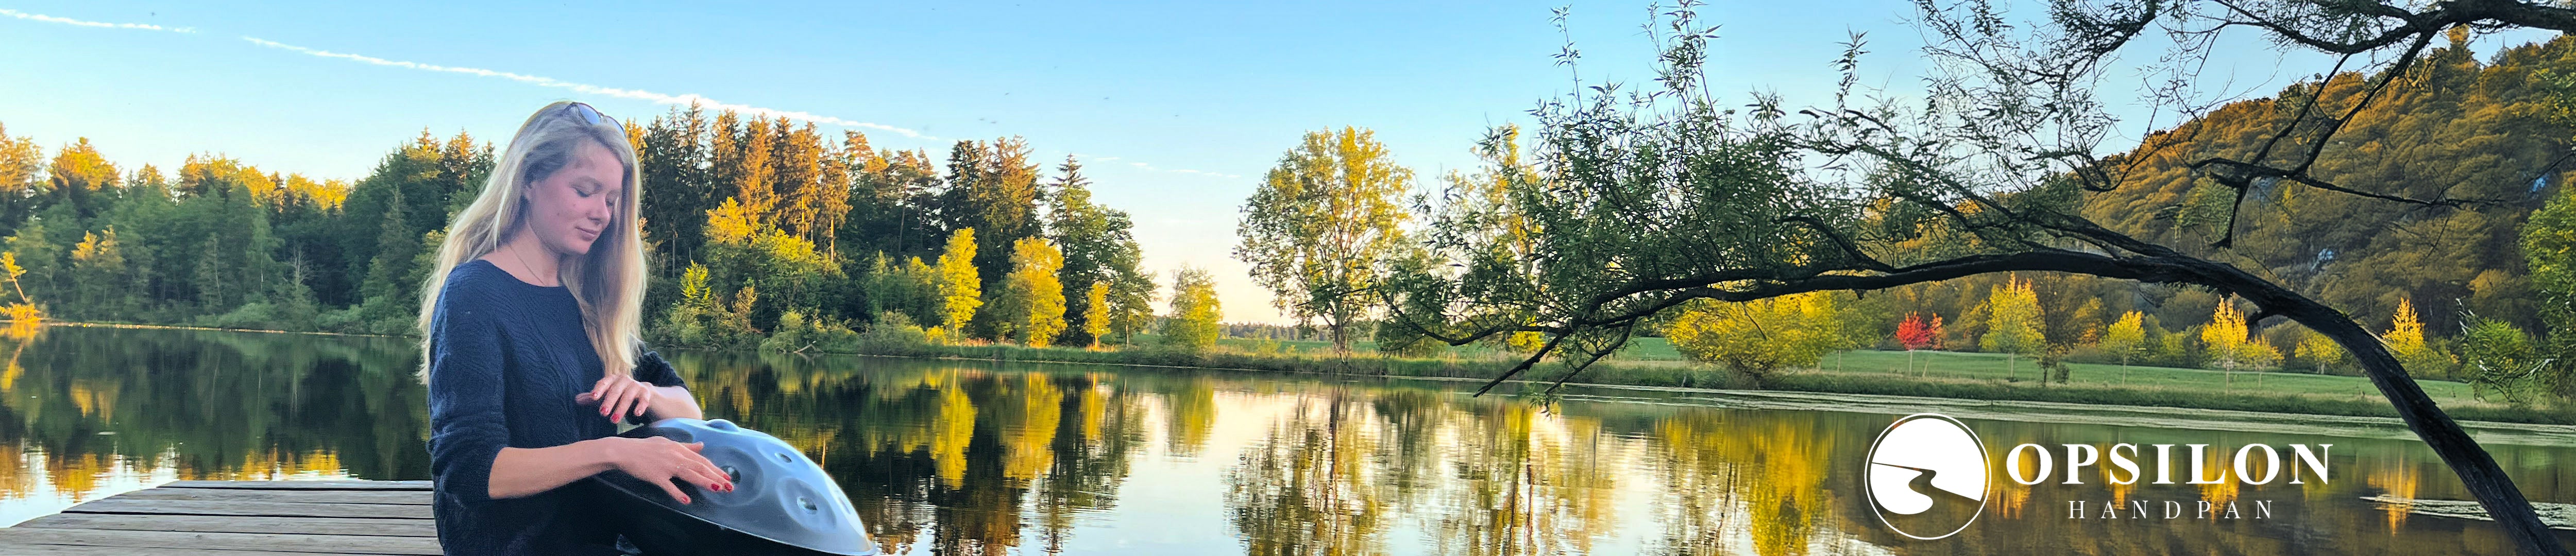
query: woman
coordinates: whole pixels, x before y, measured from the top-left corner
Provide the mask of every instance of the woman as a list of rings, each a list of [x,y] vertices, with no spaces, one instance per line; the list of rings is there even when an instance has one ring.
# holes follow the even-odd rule
[[[619,418],[701,417],[701,411],[670,366],[640,347],[637,335],[645,277],[637,214],[639,187],[635,153],[620,125],[584,103],[558,102],[541,109],[521,125],[477,198],[454,218],[426,286],[420,320],[430,401],[434,512],[440,541],[448,554],[617,554],[617,535],[592,503],[589,488],[563,488],[596,473],[617,470],[658,485],[684,504],[690,500],[679,483],[719,492],[733,488],[729,477],[696,452],[699,446],[660,438],[614,437]]]

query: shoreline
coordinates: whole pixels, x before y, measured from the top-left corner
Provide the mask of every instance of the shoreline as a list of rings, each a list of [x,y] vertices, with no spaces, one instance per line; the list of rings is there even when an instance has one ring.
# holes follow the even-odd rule
[[[2405,428],[2386,399],[2374,395],[2357,397],[2257,390],[2187,391],[2149,386],[2062,384],[1813,369],[1780,373],[1754,386],[1724,370],[1687,362],[1605,360],[1584,371],[1589,381],[1563,383],[1570,388],[1715,395],[1776,400],[1796,399],[1803,408],[1855,407],[1854,400],[1905,401],[1921,406],[1949,407],[2006,405],[2023,408],[2084,409],[2127,408],[2131,411],[2213,411],[2239,414],[2239,422],[2269,421],[2258,417],[2297,416],[2307,423],[2367,423]],[[942,360],[1075,364],[1174,370],[1274,373],[1321,376],[1391,378],[1480,383],[1514,362],[1463,358],[1395,358],[1359,352],[1346,356],[1218,351],[1185,354],[1144,346],[1102,351],[1060,347],[1034,348],[1006,345],[910,345],[910,353],[766,352],[753,348],[664,347],[655,349],[879,357]],[[2510,407],[2446,404],[2444,411],[2457,421],[2486,428],[2554,427],[2546,432],[2576,435],[2576,407]],[[45,325],[103,328],[191,330],[395,338],[399,335],[223,328],[148,324],[47,321]],[[1491,395],[1511,395],[1554,384],[1553,380],[1509,379],[1519,390],[1496,389]],[[2140,368],[2215,373],[2205,369]],[[2317,375],[2272,373],[2305,377]]]

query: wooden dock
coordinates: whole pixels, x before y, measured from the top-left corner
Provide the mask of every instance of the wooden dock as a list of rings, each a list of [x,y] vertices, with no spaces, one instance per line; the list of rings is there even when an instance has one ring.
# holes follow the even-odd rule
[[[317,554],[376,555],[440,555],[432,514],[429,481],[179,481],[79,504],[59,513],[0,529],[0,555],[114,555],[311,556]]]

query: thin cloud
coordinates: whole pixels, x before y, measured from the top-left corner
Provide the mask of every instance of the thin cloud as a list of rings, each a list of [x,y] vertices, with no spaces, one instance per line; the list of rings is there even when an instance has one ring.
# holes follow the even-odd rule
[[[547,77],[478,68],[448,66],[387,59],[356,54],[327,51],[243,36],[244,40],[260,46],[286,50],[321,57],[347,60],[376,65],[427,71],[453,73],[505,79],[540,86],[568,89],[583,93],[649,101],[662,104],[682,105],[694,103],[714,110],[726,110],[768,118],[778,118],[822,124],[880,130],[924,140],[938,140],[911,129],[798,111],[791,111],[724,102],[693,94],[674,95],[642,90],[607,87],[563,81]]]
[[[133,29],[182,33],[195,33],[193,27],[166,28],[158,25],[134,23],[116,23],[82,20],[22,12],[10,9],[0,9],[0,14],[21,19],[49,23],[101,28]]]

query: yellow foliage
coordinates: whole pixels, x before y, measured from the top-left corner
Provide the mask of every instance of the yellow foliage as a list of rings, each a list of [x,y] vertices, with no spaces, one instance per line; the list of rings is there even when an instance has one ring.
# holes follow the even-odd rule
[[[1823,292],[1810,292],[1738,303],[1695,300],[1686,305],[1683,313],[1665,330],[1668,338],[1678,350],[1695,359],[1720,363],[1736,370],[1758,375],[1782,368],[1813,366],[1825,354],[1847,345],[1831,295]]]
[[[757,218],[753,211],[733,198],[728,197],[718,208],[706,211],[708,221],[705,232],[710,243],[723,244],[745,244],[758,228]]]
[[[941,256],[937,260],[937,289],[942,302],[944,319],[940,329],[957,336],[983,305],[980,278],[973,264],[976,248],[974,228],[962,228],[952,233]]]

